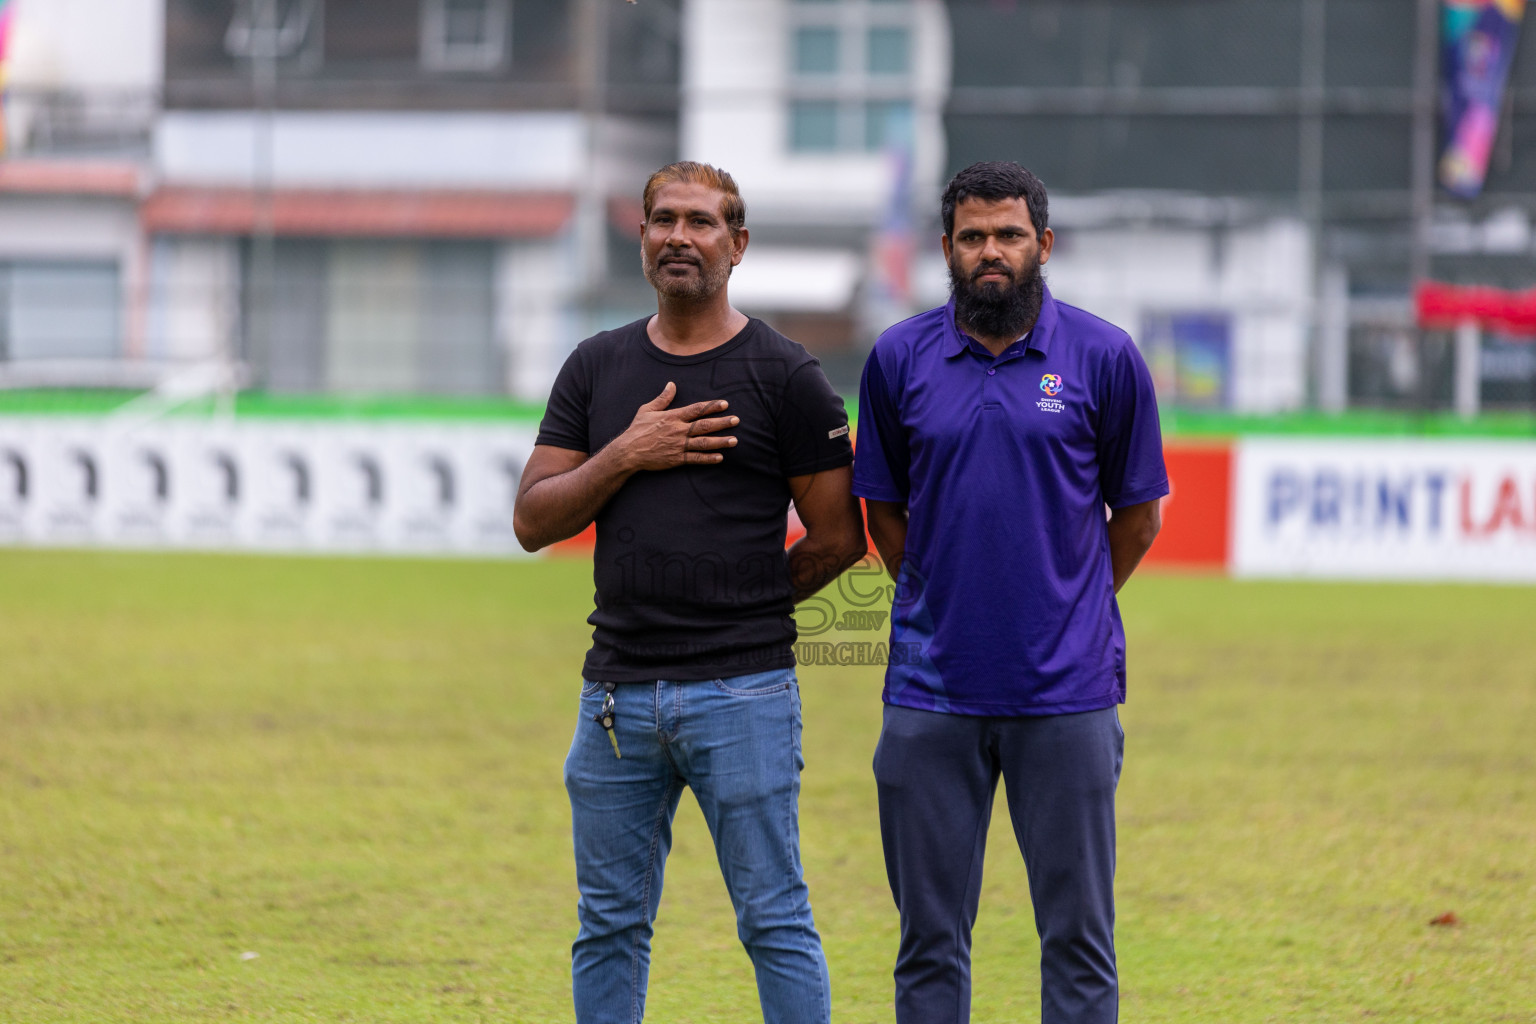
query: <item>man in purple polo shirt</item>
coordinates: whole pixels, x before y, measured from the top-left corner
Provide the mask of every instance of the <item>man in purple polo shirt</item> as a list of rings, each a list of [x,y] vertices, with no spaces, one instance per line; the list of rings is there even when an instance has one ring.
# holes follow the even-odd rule
[[[971,929],[977,911],[987,830],[997,781],[1003,776],[1014,831],[1025,860],[1040,940],[1043,1024],[1108,1024],[1118,1019],[1118,987],[1113,939],[1114,797],[1124,750],[1116,706],[1125,700],[1125,638],[1115,596],[1150,546],[1160,526],[1158,499],[1168,493],[1154,393],[1146,366],[1126,332],[1051,297],[1040,273],[1053,244],[1043,183],[1016,163],[976,163],[955,176],[942,198],[943,249],[951,271],[952,301],[886,330],[867,361],[862,384],[854,492],[867,500],[869,532],[898,585],[892,611],[892,662],[887,670],[883,728],[874,759],[885,859],[902,926],[895,972],[897,1024],[948,1024],[969,1019]]]

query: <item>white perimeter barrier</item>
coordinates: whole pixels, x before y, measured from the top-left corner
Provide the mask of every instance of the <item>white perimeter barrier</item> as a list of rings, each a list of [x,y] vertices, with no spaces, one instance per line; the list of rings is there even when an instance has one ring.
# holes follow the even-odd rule
[[[532,428],[494,424],[166,419],[142,426],[126,426],[107,418],[0,417],[0,545],[212,549],[306,552],[502,556],[522,554],[512,530],[513,498],[536,433]]]
[[[1536,581],[1536,441],[1330,440],[1245,439],[1237,444],[1233,502],[1232,572],[1240,576],[1509,581]]]

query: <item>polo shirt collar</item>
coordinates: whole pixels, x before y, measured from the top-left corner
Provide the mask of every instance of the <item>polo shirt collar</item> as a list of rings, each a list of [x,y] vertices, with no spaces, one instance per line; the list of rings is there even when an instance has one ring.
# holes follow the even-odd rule
[[[1028,349],[1047,355],[1059,317],[1055,301],[1047,285],[1044,289],[1041,309],[1035,325],[1026,336]],[[946,306],[945,326],[946,336],[944,347],[945,358],[953,358],[966,352],[974,342],[958,328],[955,318],[955,302],[952,295]]]

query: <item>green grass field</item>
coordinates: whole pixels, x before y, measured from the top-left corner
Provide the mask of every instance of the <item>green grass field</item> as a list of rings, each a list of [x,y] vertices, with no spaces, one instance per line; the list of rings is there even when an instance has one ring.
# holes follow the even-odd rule
[[[463,564],[0,551],[0,1021],[569,1021],[567,969],[575,900],[560,768],[573,724],[590,586],[585,563]],[[1120,792],[1119,934],[1125,1021],[1536,1021],[1536,589],[1275,584],[1147,575],[1125,592],[1131,668],[1127,761]],[[801,673],[806,707],[803,843],[812,896],[832,962],[836,1021],[887,1022],[896,919],[883,876],[869,763],[879,723],[878,669],[809,667]],[[757,1020],[752,981],[697,808],[685,797],[658,930],[648,1019],[666,1024]],[[1008,827],[997,819],[976,942],[976,1022],[1036,1020],[1036,949],[1024,875]],[[1429,925],[1450,910],[1459,926]]]

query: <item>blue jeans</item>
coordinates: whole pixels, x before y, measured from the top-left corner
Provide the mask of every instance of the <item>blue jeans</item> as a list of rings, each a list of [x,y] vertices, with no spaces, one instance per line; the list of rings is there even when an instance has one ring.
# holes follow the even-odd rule
[[[900,915],[901,936],[895,972],[897,1024],[962,1024],[969,1020],[971,930],[977,914],[987,833],[997,781],[1003,778],[1016,841],[1024,857],[1041,949],[1042,1024],[1113,1024],[1118,1018],[1118,983],[1114,945],[1115,793],[1122,765],[1124,739],[1116,709],[1043,717],[978,717],[922,711],[887,705],[874,763],[887,874]]]
[[[830,985],[820,938],[815,928],[799,855],[798,834],[801,710],[794,670],[786,669],[710,681],[619,684],[614,692],[619,759],[594,715],[602,705],[604,688],[590,680],[582,691],[580,717],[563,773],[572,808],[580,930],[572,951],[573,996],[578,1024],[637,1024],[643,1019],[653,927],[659,904],[674,815],[684,786],[693,790],[713,838],[721,871],[736,913],[738,935],[753,963],[765,1024],[822,1024],[830,1020]]]

